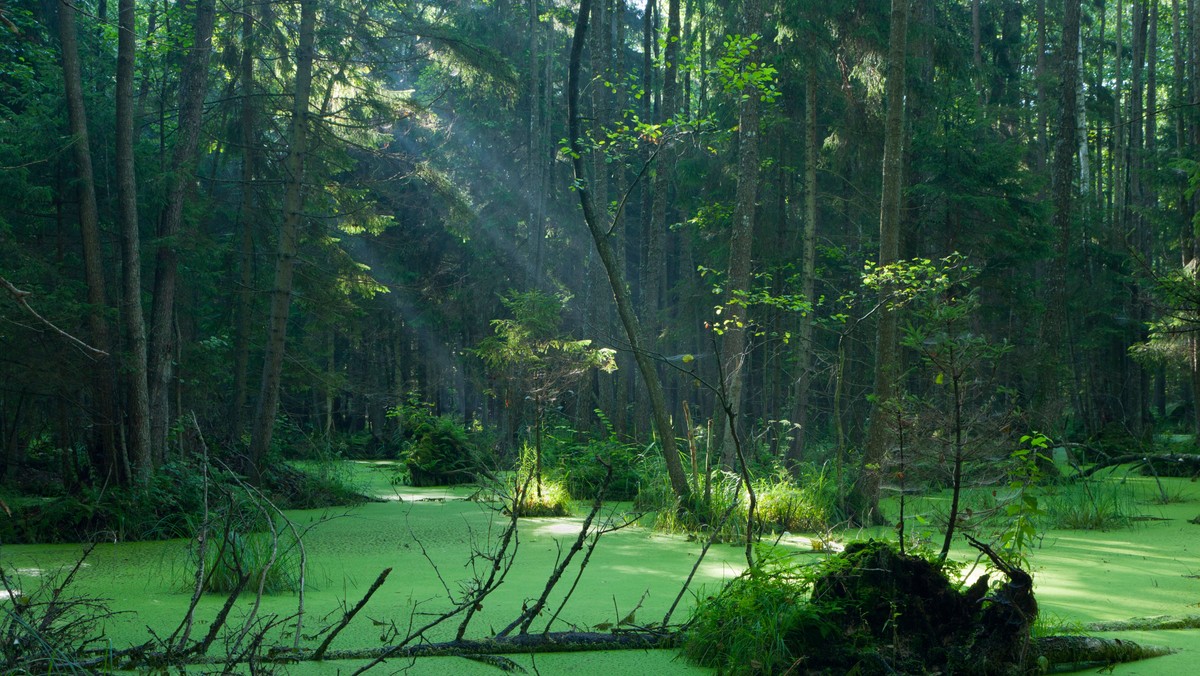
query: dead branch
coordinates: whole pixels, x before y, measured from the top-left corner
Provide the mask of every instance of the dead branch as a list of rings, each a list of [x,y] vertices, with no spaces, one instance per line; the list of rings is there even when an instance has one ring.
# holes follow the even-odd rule
[[[548,597],[561,578],[576,553],[582,550],[589,533],[592,523],[602,506],[605,489],[611,480],[612,466],[606,465],[607,470],[605,479],[596,495],[591,510],[581,526],[579,534],[563,559],[556,567],[548,579],[539,598],[533,605],[525,607],[520,615],[497,634],[497,638],[503,638],[519,625],[521,634],[525,634],[534,619],[544,608]]]
[[[336,637],[352,620],[358,612],[362,610],[373,595],[382,585],[392,571],[391,567],[383,570],[356,605],[350,610],[344,614],[342,620],[329,633],[313,654],[313,659],[320,660],[327,651],[328,647]]]
[[[57,334],[72,343],[91,356],[97,358],[104,358],[110,355],[105,351],[95,348],[58,327],[40,314],[28,303],[27,299],[32,293],[17,288],[6,279],[0,275],[0,287],[3,287],[19,306]]]

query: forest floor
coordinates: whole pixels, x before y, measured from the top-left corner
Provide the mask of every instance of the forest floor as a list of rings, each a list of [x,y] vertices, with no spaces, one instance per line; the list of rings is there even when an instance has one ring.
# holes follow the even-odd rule
[[[496,534],[506,520],[485,504],[467,500],[472,488],[422,489],[390,486],[386,464],[359,463],[353,469],[361,487],[384,500],[349,509],[288,512],[294,523],[311,529],[305,539],[309,563],[303,632],[337,621],[347,605],[355,604],[383,568],[395,570],[364,610],[332,646],[333,650],[380,646],[393,622],[403,631],[411,620],[418,624],[447,608],[446,589],[456,593],[471,576],[470,552]],[[1181,479],[1163,479],[1172,502],[1155,505],[1158,488],[1152,479],[1132,476],[1119,486],[1131,492],[1135,520],[1120,529],[1107,531],[1044,529],[1029,557],[1042,615],[1054,628],[1147,616],[1200,614],[1200,526],[1189,522],[1200,513],[1200,485]],[[606,535],[596,549],[578,587],[553,629],[603,630],[636,609],[636,624],[661,621],[700,552],[701,543],[636,526]],[[192,571],[187,541],[100,544],[88,559],[73,588],[77,592],[107,599],[115,614],[104,629],[115,647],[146,641],[148,627],[165,636],[179,623],[189,600]],[[523,602],[538,595],[552,567],[577,534],[582,517],[522,519],[518,557],[507,580],[485,603],[467,636],[488,636],[519,614]],[[635,650],[512,657],[533,674],[712,673],[687,664],[672,650]],[[1170,675],[1194,674],[1200,664],[1200,631],[1180,630],[1103,633],[1107,636],[1178,648],[1178,654],[1115,667],[1112,673]],[[77,545],[9,545],[0,550],[0,561],[27,589],[71,567],[82,549]],[[692,590],[672,621],[685,620],[692,598],[737,575],[746,564],[741,546],[716,545],[699,569]],[[496,668],[461,658],[419,658],[407,674],[493,674]],[[288,616],[296,612],[296,594],[265,596],[261,612]],[[362,665],[346,662],[288,667],[291,674],[351,672]],[[803,559],[820,560],[803,533],[782,538],[781,542]],[[203,631],[224,600],[213,594],[200,602],[197,631]],[[835,534],[839,540],[896,537],[892,528]],[[388,674],[411,665],[406,660],[391,660],[377,671]],[[429,635],[430,640],[452,639],[454,623]],[[974,562],[973,550],[956,547],[951,556]],[[247,596],[234,613],[248,613],[252,597]],[[911,510],[935,509],[929,501],[909,506]],[[551,597],[550,608],[556,608],[562,592]],[[530,631],[542,631],[541,619]]]

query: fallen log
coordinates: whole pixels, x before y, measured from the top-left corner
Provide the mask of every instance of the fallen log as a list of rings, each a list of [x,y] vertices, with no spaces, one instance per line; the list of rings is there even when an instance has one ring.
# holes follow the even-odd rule
[[[1037,666],[1044,672],[1068,672],[1129,662],[1171,654],[1175,650],[1159,646],[1145,646],[1131,641],[1085,636],[1052,636],[1034,639],[1033,651],[1037,656]]]
[[[1135,618],[1124,620],[1091,623],[1084,626],[1085,631],[1101,632],[1122,631],[1141,631],[1164,630],[1193,629],[1200,628],[1200,615],[1189,615],[1175,616],[1165,615],[1151,617]]]
[[[1150,466],[1158,476],[1182,476],[1200,473],[1200,454],[1183,454],[1179,453],[1161,454],[1153,454],[1139,453],[1111,457],[1084,470],[1080,470],[1069,479],[1074,480],[1087,478],[1100,471],[1111,467],[1128,464],[1139,466]],[[1183,470],[1187,473],[1175,474]]]
[[[468,639],[406,646],[398,649],[394,646],[381,646],[361,649],[327,650],[319,657],[314,649],[295,650],[284,646],[273,647],[260,654],[251,656],[245,661],[257,664],[280,664],[327,661],[372,660],[385,656],[389,659],[454,656],[469,657],[477,656],[664,648],[673,646],[674,633],[643,629],[629,629],[610,632],[589,632],[577,631],[523,634],[498,638],[472,640]],[[85,669],[94,669],[102,667],[130,670],[151,666],[188,666],[226,664],[228,656],[181,653],[168,654],[142,646],[117,653],[94,653],[94,658],[77,665]]]
[[[617,650],[665,649],[675,647],[678,633],[647,629],[635,629],[610,632],[590,632],[576,631],[518,635],[500,638],[450,641],[407,646],[399,649],[389,646],[328,651],[318,658],[312,649],[293,650],[287,647],[276,647],[247,659],[254,664],[288,664],[320,662],[371,660],[387,655],[389,659],[411,659],[423,657],[455,657],[474,658],[491,656]],[[1132,661],[1170,654],[1172,649],[1156,646],[1145,646],[1131,641],[1084,636],[1054,636],[1033,639],[1030,652],[1043,671],[1062,672]],[[115,668],[129,670],[153,666],[200,666],[228,663],[226,656],[177,653],[169,655],[142,647],[117,654],[97,655],[94,659],[75,665],[86,670]],[[1147,625],[1126,626],[1119,623],[1098,623],[1087,628],[1099,631],[1146,628],[1183,628],[1188,625],[1171,622],[1153,622],[1166,618],[1143,618],[1129,622],[1149,621]],[[1196,622],[1199,618],[1192,616],[1175,620]]]

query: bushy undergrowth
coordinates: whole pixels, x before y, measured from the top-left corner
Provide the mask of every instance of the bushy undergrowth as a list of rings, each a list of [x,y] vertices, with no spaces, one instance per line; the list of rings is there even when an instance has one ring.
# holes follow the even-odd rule
[[[799,532],[821,532],[827,530],[834,521],[836,494],[832,482],[823,468],[809,465],[801,468],[796,479],[784,469],[777,469],[774,475],[760,479],[754,483],[757,494],[757,517],[762,527],[769,530]]]
[[[264,474],[264,488],[269,492],[272,502],[278,507],[286,509],[313,509],[333,506],[359,504],[367,500],[354,484],[344,462],[340,460],[325,460],[303,464],[302,468],[282,463],[275,463],[269,471]]]
[[[83,486],[70,494],[29,502],[16,510],[11,518],[0,520],[0,541],[15,543],[85,542],[98,539],[117,540],[156,540],[190,536],[195,517],[203,510],[203,473],[190,463],[169,463],[158,469],[147,487],[105,487]]]
[[[572,496],[581,499],[590,499],[595,497],[604,481],[607,471],[599,459],[613,466],[613,474],[605,493],[606,499],[622,501],[634,500],[637,496],[645,478],[643,474],[643,457],[636,448],[612,438],[572,443],[559,448],[554,452],[556,472],[563,480]]]
[[[547,517],[566,516],[570,514],[571,496],[565,485],[561,481],[543,479],[539,488],[535,481],[529,481],[526,490],[520,495],[515,508],[517,517]]]
[[[797,646],[818,645],[838,631],[837,627],[824,621],[818,607],[808,602],[812,581],[811,571],[778,558],[769,558],[731,582],[718,593],[703,600],[697,608],[683,639],[682,651],[690,662],[731,674],[768,674],[784,672],[805,656],[796,652]]]

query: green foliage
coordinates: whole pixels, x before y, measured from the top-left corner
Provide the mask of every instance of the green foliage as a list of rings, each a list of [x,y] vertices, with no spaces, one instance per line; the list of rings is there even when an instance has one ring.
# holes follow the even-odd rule
[[[1042,463],[1051,461],[1045,454],[1049,447],[1050,439],[1038,432],[1020,437],[1021,446],[1010,454],[1009,487],[1011,492],[1003,506],[1004,525],[999,533],[999,541],[1002,550],[1020,563],[1024,563],[1036,537],[1040,519],[1047,514],[1038,497],[1039,487],[1043,479]]]
[[[578,499],[590,499],[595,497],[607,473],[604,466],[597,458],[613,467],[612,477],[605,493],[606,499],[619,501],[634,500],[637,496],[644,478],[643,467],[646,457],[630,444],[624,443],[613,437],[603,439],[590,439],[570,445],[557,451],[555,467],[572,496]]]
[[[752,59],[753,54],[759,49],[758,44],[762,38],[760,34],[746,35],[729,35],[725,38],[721,52],[712,71],[726,93],[740,94],[744,98],[749,95],[744,91],[750,88],[757,89],[764,102],[773,102],[779,95],[776,85],[777,70],[771,65]]]
[[[352,505],[361,503],[366,499],[353,483],[344,460],[335,457],[306,463],[299,467],[284,463],[273,463],[263,474],[263,488],[268,491],[272,502],[282,509],[311,509],[342,505]]]
[[[173,462],[160,467],[146,487],[102,487],[82,486],[70,494],[30,502],[16,509],[13,518],[0,520],[0,539],[9,543],[87,542],[100,539],[115,540],[148,540],[190,537],[197,517],[204,509],[204,474],[195,464]],[[221,481],[223,475],[217,472],[214,480]]]
[[[767,674],[784,672],[805,656],[806,649],[820,646],[837,635],[840,629],[823,619],[819,607],[807,602],[813,579],[812,571],[778,556],[769,555],[759,559],[753,567],[729,583],[717,594],[704,598],[697,607],[682,640],[682,652],[690,662],[731,674]]]

